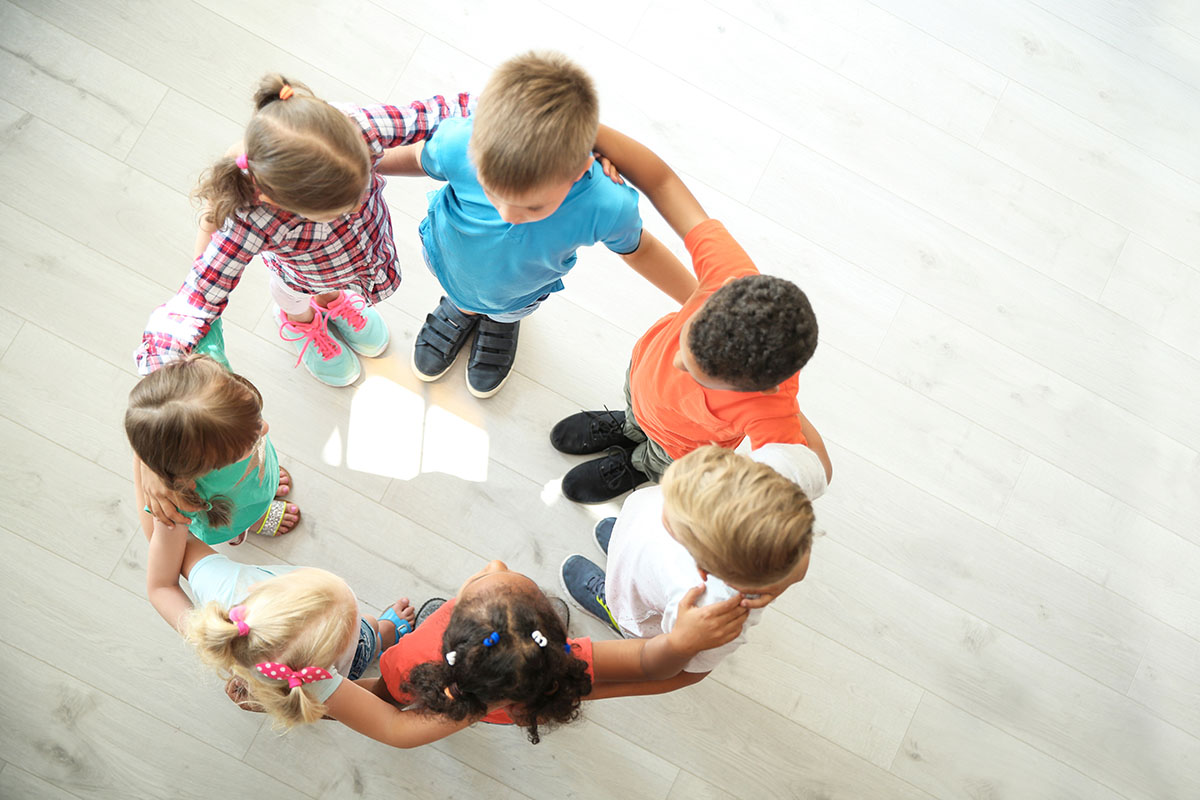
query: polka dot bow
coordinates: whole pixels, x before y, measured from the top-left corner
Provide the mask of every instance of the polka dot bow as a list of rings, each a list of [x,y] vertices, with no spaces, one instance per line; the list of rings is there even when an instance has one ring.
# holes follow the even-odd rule
[[[330,679],[334,677],[326,670],[315,666],[309,666],[295,671],[284,664],[272,662],[263,662],[255,665],[255,669],[265,677],[271,679],[287,681],[291,690],[305,683],[311,683],[322,680]]]

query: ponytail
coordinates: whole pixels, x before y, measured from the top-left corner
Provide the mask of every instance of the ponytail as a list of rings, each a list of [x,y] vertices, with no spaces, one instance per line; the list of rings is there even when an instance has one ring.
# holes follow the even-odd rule
[[[259,203],[257,190],[251,177],[237,165],[235,157],[223,156],[201,175],[200,182],[193,195],[203,203],[201,217],[204,223],[219,227],[237,211],[247,209]]]

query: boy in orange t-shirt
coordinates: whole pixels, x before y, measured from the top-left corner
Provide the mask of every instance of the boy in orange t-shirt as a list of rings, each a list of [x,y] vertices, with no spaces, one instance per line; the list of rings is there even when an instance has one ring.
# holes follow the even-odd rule
[[[559,422],[551,433],[551,444],[563,453],[586,454],[608,451],[606,455],[575,467],[563,477],[562,493],[578,503],[607,502],[647,480],[657,481],[672,461],[707,443],[735,449],[747,435],[756,449],[766,444],[797,445],[793,457],[807,469],[823,470],[826,482],[833,472],[822,438],[798,409],[798,373],[811,357],[817,345],[817,323],[807,297],[797,286],[781,278],[763,275],[719,221],[710,219],[677,175],[651,151],[631,139],[601,125],[596,149],[615,161],[685,241],[700,285],[679,310],[660,319],[635,344],[626,381],[626,412],[580,412]]]

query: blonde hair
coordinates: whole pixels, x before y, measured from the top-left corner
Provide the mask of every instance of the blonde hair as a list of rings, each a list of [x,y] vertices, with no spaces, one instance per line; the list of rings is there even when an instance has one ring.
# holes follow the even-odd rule
[[[812,547],[814,516],[810,500],[799,486],[768,466],[719,446],[703,446],[672,463],[661,480],[665,520],[675,538],[690,552],[698,566],[734,586],[761,587],[777,582],[789,574]]]
[[[166,365],[140,380],[130,392],[125,421],[127,437],[138,458],[170,487],[194,505],[205,506],[207,502],[195,492],[192,481],[204,474],[242,460],[260,439],[262,398],[255,386],[244,378],[230,372],[208,356],[192,354],[183,359]],[[223,496],[208,499],[207,519],[213,527],[223,527],[231,523],[231,503]]]
[[[263,77],[254,96],[255,113],[243,135],[248,168],[244,173],[233,156],[224,156],[213,164],[202,176],[194,196],[205,203],[204,218],[217,227],[236,212],[260,204],[259,193],[266,194],[274,204],[305,218],[355,206],[368,188],[371,170],[370,152],[358,127],[350,118],[326,102],[315,97],[309,88],[274,72]],[[285,99],[280,97],[287,87],[293,92]]]
[[[241,637],[236,624],[229,619],[229,610],[212,601],[193,611],[187,621],[187,639],[195,646],[202,661],[225,679],[241,678],[249,695],[283,728],[314,722],[325,715],[324,705],[312,699],[302,687],[289,688],[287,682],[265,679],[254,666],[266,662],[282,663],[297,671],[311,665],[329,670],[348,647],[359,626],[358,608],[345,582],[333,574],[317,569],[304,569],[266,580],[253,586],[243,602],[248,633]]]
[[[599,103],[593,82],[586,72],[558,52],[531,52],[509,59],[492,74],[478,102],[469,149],[481,183],[490,190],[523,193],[559,181],[574,180],[584,168],[593,147],[599,126]]]

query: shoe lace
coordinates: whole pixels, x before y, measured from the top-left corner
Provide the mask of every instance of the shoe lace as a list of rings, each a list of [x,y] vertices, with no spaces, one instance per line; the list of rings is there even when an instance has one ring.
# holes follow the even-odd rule
[[[597,438],[605,438],[613,434],[624,430],[624,420],[616,417],[615,413],[604,406],[604,412],[584,411],[590,422],[590,434]]]
[[[599,466],[599,475],[609,489],[617,489],[620,485],[623,477],[629,476],[630,480],[634,480],[635,476],[633,467],[627,452],[619,446],[613,446],[608,449],[605,457]]]
[[[340,348],[329,333],[327,326],[326,314],[322,310],[314,308],[314,318],[310,322],[304,323],[298,322],[285,318],[281,325],[280,336],[283,340],[290,342],[305,341],[297,359],[296,366],[300,364],[307,349],[310,344],[314,345],[324,360],[329,360],[339,354]],[[294,333],[294,336],[288,336],[287,333]]]
[[[366,306],[366,300],[360,296],[343,291],[338,299],[328,305],[326,310],[329,314],[329,319],[343,319],[356,331],[360,331],[367,325],[367,319],[362,313]]]

